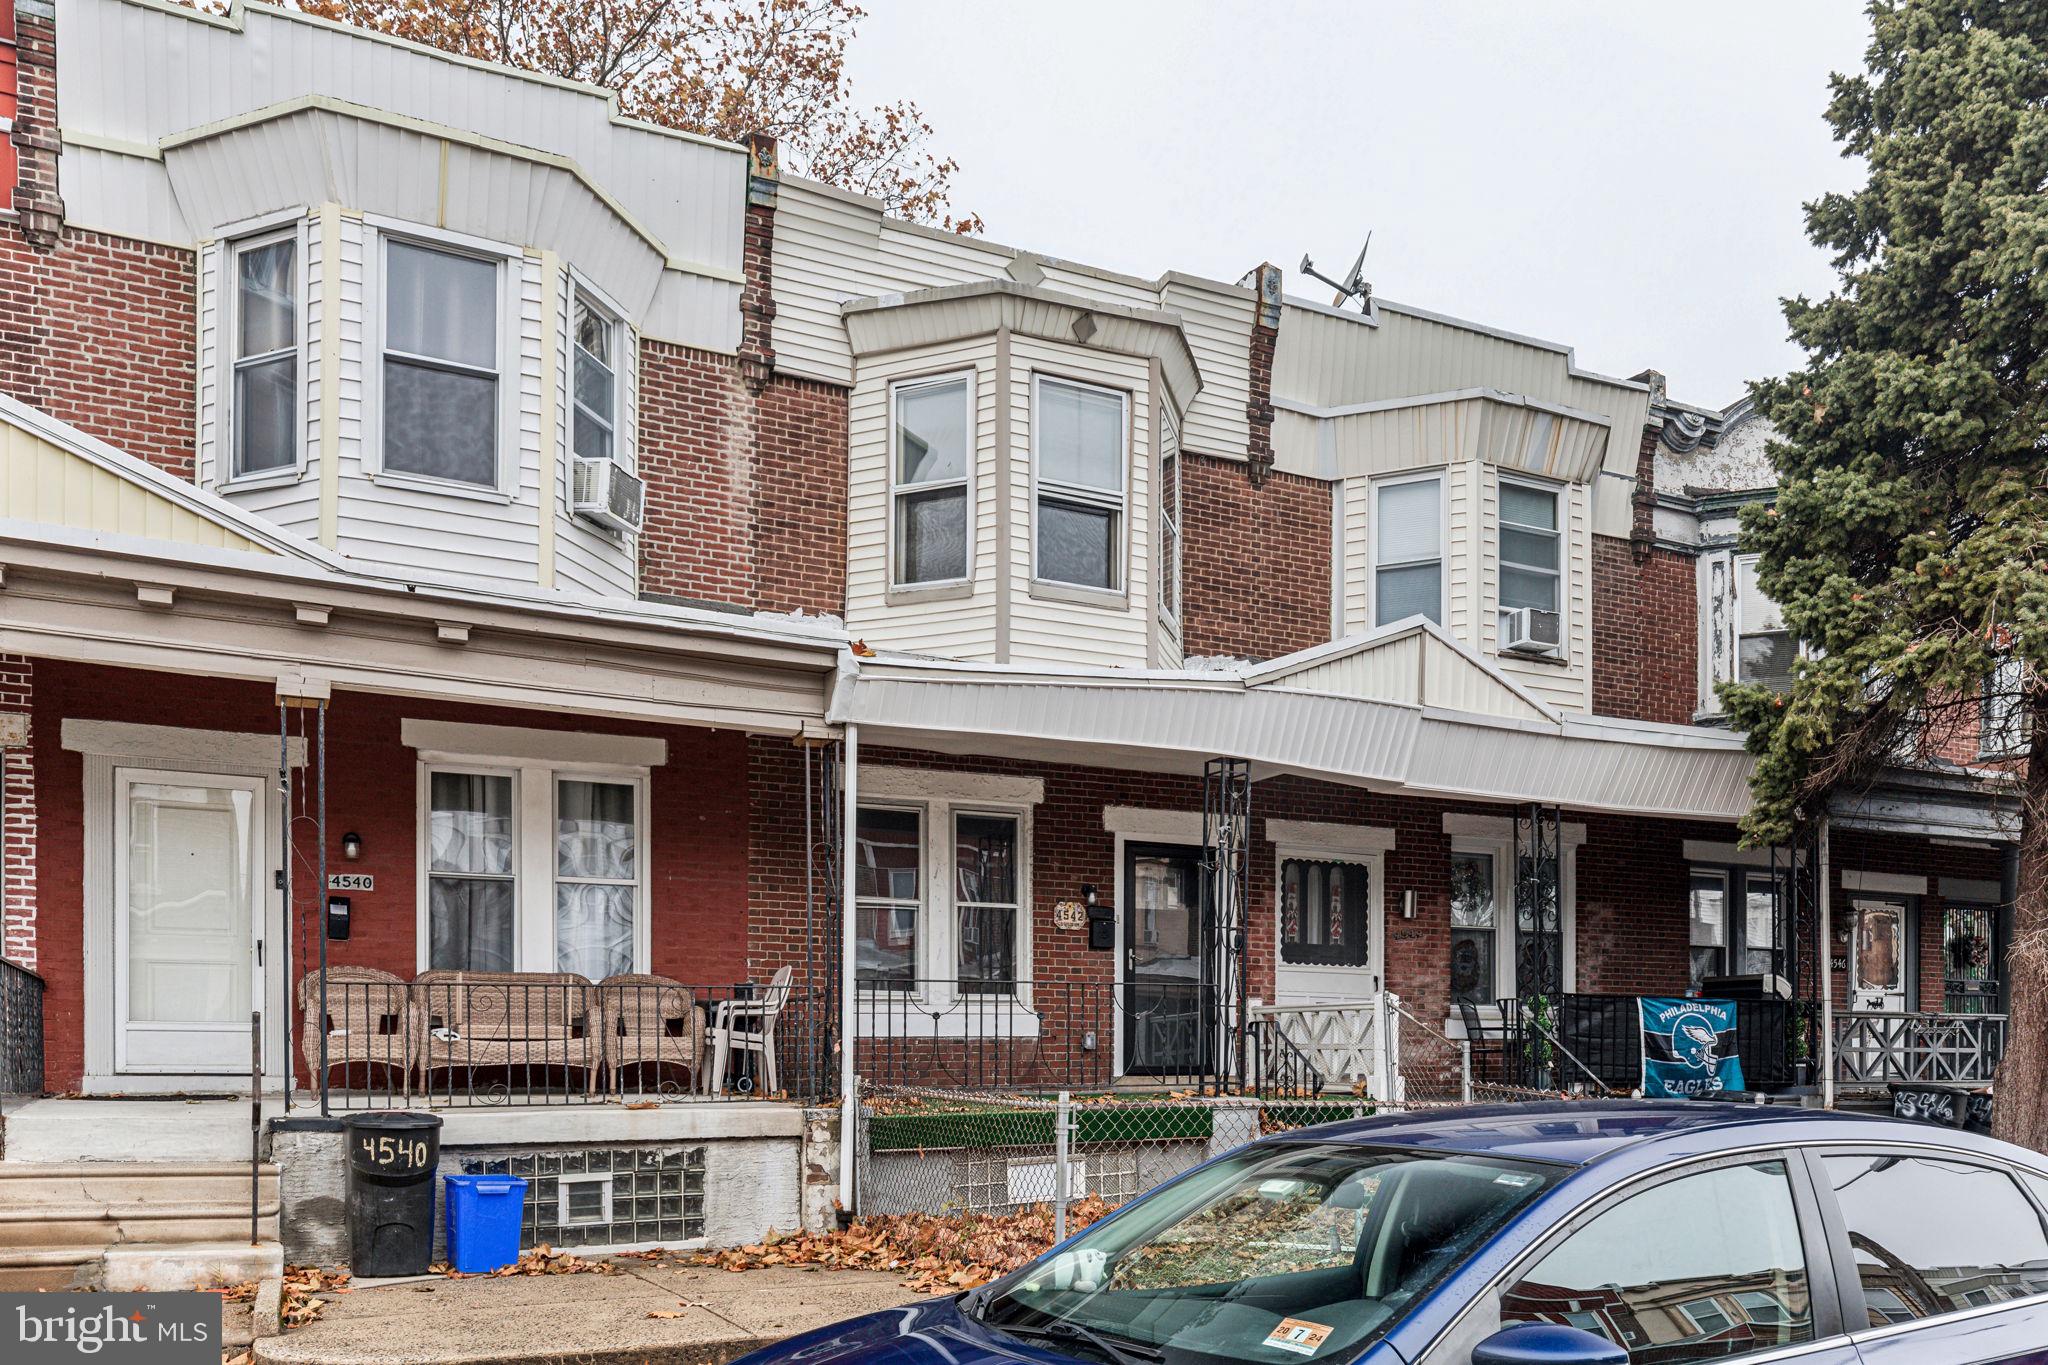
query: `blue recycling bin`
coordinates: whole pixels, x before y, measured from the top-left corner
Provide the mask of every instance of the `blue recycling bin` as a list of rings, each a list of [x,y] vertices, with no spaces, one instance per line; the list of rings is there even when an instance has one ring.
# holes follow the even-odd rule
[[[457,1272],[474,1274],[492,1271],[518,1262],[526,1180],[508,1175],[444,1174],[446,1239],[449,1265]]]

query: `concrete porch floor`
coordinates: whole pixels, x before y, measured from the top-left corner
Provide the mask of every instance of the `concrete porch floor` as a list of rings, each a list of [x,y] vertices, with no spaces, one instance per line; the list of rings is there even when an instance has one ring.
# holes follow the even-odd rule
[[[29,1100],[0,1113],[0,1161],[29,1163],[93,1161],[236,1162],[249,1159],[251,1112],[247,1097],[66,1097]],[[442,1146],[477,1146],[516,1143],[679,1141],[714,1138],[795,1138],[803,1133],[803,1106],[775,1101],[691,1099],[640,1107],[611,1103],[517,1106],[479,1105],[424,1109],[443,1117]],[[267,1095],[262,1110],[265,1125],[278,1118],[306,1119],[318,1116],[317,1097],[295,1096],[288,1116],[281,1095]],[[343,1121],[353,1111],[334,1107],[330,1117]]]

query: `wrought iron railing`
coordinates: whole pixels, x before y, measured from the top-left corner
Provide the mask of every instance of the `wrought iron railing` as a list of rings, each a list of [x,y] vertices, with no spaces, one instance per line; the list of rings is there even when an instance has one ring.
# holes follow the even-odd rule
[[[1510,999],[1499,1001],[1504,1035],[1493,1047],[1475,1048],[1473,1067],[1479,1079],[1538,1089],[1574,1090],[1597,1085],[1624,1095],[1639,1086],[1641,1078],[1641,1020],[1638,996],[1568,993],[1550,999],[1548,1027],[1538,1029],[1525,1001]],[[1779,1090],[1796,1083],[1794,1026],[1798,1019],[1791,1001],[1770,999],[1737,1002],[1736,1049],[1749,1090]]]
[[[831,1092],[828,1025],[811,990],[763,983],[695,985],[642,975],[615,977],[596,984],[559,974],[435,974],[414,981],[329,977],[321,1019],[316,977],[307,978],[302,1052],[306,1074],[332,1108],[519,1106],[660,1102],[752,1096],[808,1101]]]
[[[0,958],[0,1095],[41,1094],[44,1088],[43,1011],[45,989],[43,979],[33,970]]]
[[[863,985],[855,1002],[855,1071],[866,1084],[976,1090],[1049,1091],[1148,1085],[1205,1092],[1242,1088],[1235,1066],[1230,993],[1207,984],[1154,978],[1123,981],[900,978]]]
[[[1974,1086],[1991,1083],[2004,1050],[2008,1020],[2003,1015],[1981,1014],[1957,1015],[1878,1012],[1841,1012],[1834,1015],[1834,1065],[1836,1084],[1881,1086],[1892,1083],[1926,1083]]]

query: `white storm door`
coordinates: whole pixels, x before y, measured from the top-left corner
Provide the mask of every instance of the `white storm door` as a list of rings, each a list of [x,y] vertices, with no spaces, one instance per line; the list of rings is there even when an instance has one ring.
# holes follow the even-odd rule
[[[262,778],[118,768],[114,773],[114,1040],[117,1071],[171,1073],[247,1073],[250,1065],[251,1014],[259,979],[257,942],[268,898],[263,884],[266,788]]]

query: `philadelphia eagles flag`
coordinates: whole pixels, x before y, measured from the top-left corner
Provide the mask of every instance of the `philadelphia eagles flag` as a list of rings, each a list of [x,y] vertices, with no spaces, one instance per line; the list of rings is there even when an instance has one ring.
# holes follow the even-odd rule
[[[1699,1098],[1743,1091],[1745,1084],[1735,1040],[1737,1005],[1731,1001],[1640,997],[1642,1036],[1642,1092],[1645,1098]]]

